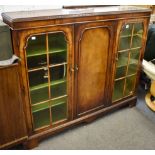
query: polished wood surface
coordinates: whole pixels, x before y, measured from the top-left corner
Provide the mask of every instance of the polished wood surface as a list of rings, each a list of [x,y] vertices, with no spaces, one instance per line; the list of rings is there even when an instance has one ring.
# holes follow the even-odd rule
[[[118,6],[120,5],[75,5],[77,6],[74,5],[72,6],[64,6],[61,8],[66,9],[84,9],[88,8],[101,7],[99,8],[103,7],[101,8],[106,7]]]
[[[65,18],[83,16],[89,16],[111,14],[116,14],[132,12],[132,13],[141,12],[150,12],[150,9],[146,8],[142,8],[130,6],[110,6],[108,7],[96,7],[80,9],[78,10],[77,8],[76,10],[72,9],[58,9],[44,10],[28,11],[12,12],[2,13],[2,16],[6,18],[7,18],[8,21],[13,22],[21,22],[28,21],[45,20],[61,18]]]
[[[103,7],[80,9],[61,9],[41,10],[30,11],[10,12],[2,13],[3,21],[8,24],[11,28],[16,29],[24,29],[38,27],[46,27],[49,25],[68,24],[88,21],[107,20],[111,20],[131,18],[138,18],[135,16],[145,16],[149,17],[150,13],[151,10],[147,8],[142,8],[130,6],[111,6],[107,7]]]
[[[26,52],[27,42],[29,38],[33,35],[38,34],[43,34],[55,32],[63,32],[65,35],[68,46],[67,45],[68,52],[67,57],[68,63],[67,68],[68,74],[67,78],[68,84],[68,91],[67,89],[68,95],[68,120],[72,120],[73,118],[73,94],[72,90],[73,90],[74,77],[74,73],[71,73],[69,69],[74,68],[74,52],[73,36],[73,29],[72,25],[67,25],[65,26],[53,26],[46,28],[37,29],[33,30],[34,29],[25,30],[18,32],[18,34],[14,32],[13,36],[17,36],[16,39],[13,40],[15,54],[19,56],[23,61],[21,61],[20,74],[20,75],[22,82],[22,86],[24,93],[23,97],[24,113],[25,111],[27,127],[29,135],[31,135],[34,133],[40,132],[45,129],[43,129],[38,131],[34,131],[33,126],[33,122],[31,110],[30,94],[29,87],[28,71],[27,64]],[[60,124],[53,125],[53,127],[57,126],[62,123],[65,123],[63,122],[58,123]],[[19,46],[17,46],[18,44],[18,40],[19,42]]]
[[[141,49],[141,54],[140,61],[142,60],[145,46],[149,21],[151,10],[134,7],[120,7],[111,7],[80,9],[63,9],[21,12],[7,13],[2,13],[3,21],[9,25],[12,31],[14,53],[20,57],[21,61],[19,69],[19,73],[22,95],[22,105],[24,108],[25,119],[28,132],[28,140],[25,144],[28,148],[32,148],[36,146],[41,139],[61,131],[69,127],[82,122],[89,122],[108,112],[112,111],[126,105],[134,106],[136,102],[136,91],[132,95],[122,98],[114,104],[112,102],[112,98],[115,75],[117,59],[117,51],[119,43],[119,37],[122,29],[125,23],[132,22],[136,23],[143,20],[144,26],[143,47]],[[26,52],[28,38],[34,35],[51,33],[62,32],[65,34],[68,46],[68,67],[67,69],[69,74],[67,78],[69,82],[67,90],[69,95],[68,98],[68,120],[46,128],[34,131],[33,126],[33,120],[31,111],[30,98]],[[137,85],[138,83],[138,79],[139,75],[137,75]],[[136,84],[135,91],[137,86]]]
[[[105,98],[104,97],[105,92],[106,72],[107,66],[108,54],[110,35],[109,29],[106,27],[98,27],[100,28],[96,27],[92,28],[86,29],[81,32],[81,37],[79,41],[79,46],[78,69],[79,67],[78,74],[78,87],[77,98],[78,114],[80,114],[104,105]]]
[[[21,91],[19,83],[18,64],[10,66],[0,68],[0,114],[0,148],[4,148],[13,143],[20,142],[27,139],[27,132],[25,123],[25,119],[24,115],[22,102],[21,97]]]

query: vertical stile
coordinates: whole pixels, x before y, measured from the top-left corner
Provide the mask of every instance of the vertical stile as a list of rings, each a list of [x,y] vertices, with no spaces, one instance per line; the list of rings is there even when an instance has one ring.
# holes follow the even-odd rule
[[[49,99],[51,99],[51,94],[50,81],[51,83],[50,79],[50,75],[49,64],[50,66],[49,59],[49,39],[48,41],[49,37],[48,39],[48,33],[46,33],[46,47],[47,57],[47,61],[48,75],[48,91]],[[49,100],[49,104],[50,116],[50,125],[52,125],[52,118],[51,109],[50,102]]]
[[[126,77],[127,77],[128,70],[129,68],[130,58],[130,54],[132,46],[132,43],[134,31],[134,25],[133,23],[132,30],[132,31],[130,43],[130,50],[128,54],[128,59],[126,71],[125,76]],[[125,77],[125,81],[123,92],[123,98],[125,96],[126,84],[126,79]]]

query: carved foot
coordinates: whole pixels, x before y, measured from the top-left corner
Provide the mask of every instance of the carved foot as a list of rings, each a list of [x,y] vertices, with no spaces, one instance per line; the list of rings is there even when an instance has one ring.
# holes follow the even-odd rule
[[[38,146],[39,144],[38,139],[32,139],[30,140],[26,141],[28,142],[23,143],[24,149],[32,149]]]

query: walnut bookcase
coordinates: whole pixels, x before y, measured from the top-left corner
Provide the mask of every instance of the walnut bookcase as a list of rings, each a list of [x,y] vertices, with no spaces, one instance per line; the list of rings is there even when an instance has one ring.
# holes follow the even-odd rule
[[[24,143],[27,148],[32,148],[38,145],[38,141],[48,136],[61,131],[80,122],[89,122],[106,113],[125,105],[132,106],[136,104],[136,91],[140,70],[141,62],[143,58],[151,10],[142,8],[123,6],[111,6],[105,7],[61,9],[36,11],[14,12],[2,13],[3,21],[9,25],[11,29],[14,53],[21,58],[18,71],[19,71],[20,82],[23,112],[24,112],[23,122],[26,122],[27,138]]]

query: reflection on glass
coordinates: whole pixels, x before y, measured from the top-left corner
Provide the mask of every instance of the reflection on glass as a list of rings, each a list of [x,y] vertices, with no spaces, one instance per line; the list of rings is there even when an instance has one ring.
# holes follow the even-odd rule
[[[125,25],[124,25],[121,31],[121,36],[130,36],[132,33],[133,24],[127,24]]]
[[[37,36],[33,36],[29,38],[26,50],[27,54],[27,57],[35,56],[39,55],[46,54],[46,35],[35,35]]]
[[[121,67],[116,68],[115,80],[116,79],[117,79],[125,76],[127,67],[125,66]]]
[[[136,73],[137,71],[137,64],[130,64],[128,67],[128,71],[127,75],[131,75]]]
[[[135,23],[134,26],[134,31],[132,43],[132,48],[141,47],[142,43],[143,28],[143,27],[142,23]]]
[[[132,44],[132,48],[141,47],[142,42],[142,38],[141,38],[138,36],[133,36]]]
[[[119,67],[126,66],[128,62],[128,52],[119,52],[118,55],[117,67]]]
[[[130,64],[134,64],[132,63],[138,64],[140,53],[139,49],[137,50],[131,50],[130,55]]]
[[[141,23],[135,23],[134,26],[134,35],[137,35],[141,37],[142,39],[143,29],[143,24]]]
[[[119,49],[119,51],[124,50],[126,50],[130,48],[131,37],[122,37],[124,38],[120,38]]]
[[[135,82],[135,78],[137,77],[134,76],[130,76],[132,77],[127,77],[126,80],[126,84],[125,95],[129,95],[133,93],[134,86]]]
[[[119,99],[123,97],[123,93],[124,85],[125,80],[123,79],[121,80],[115,81],[114,89],[113,94],[112,100],[114,101]]]

